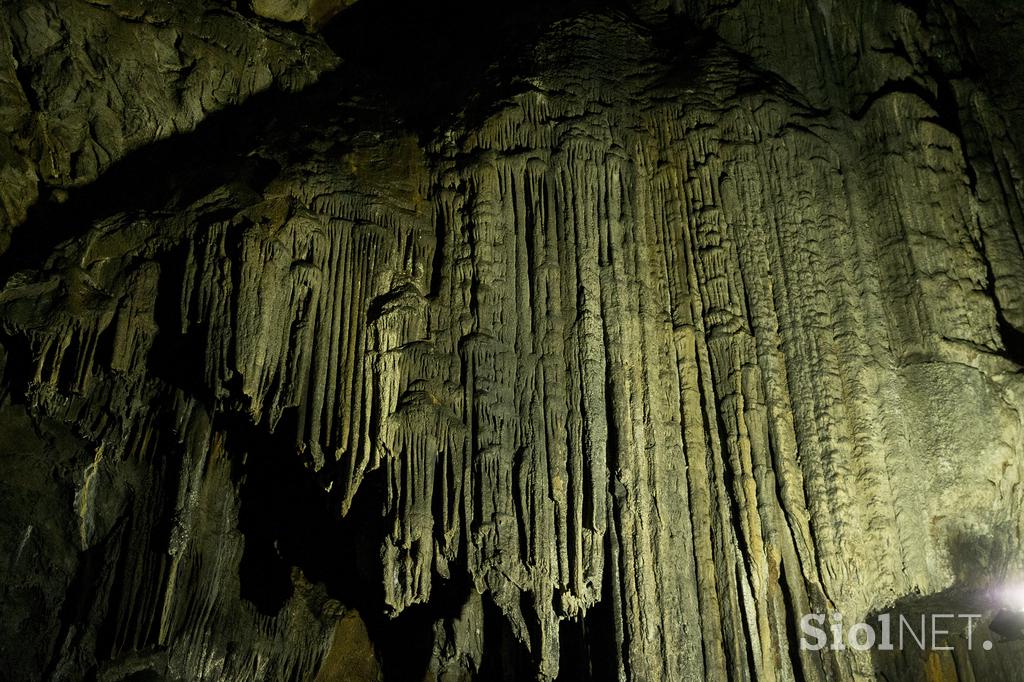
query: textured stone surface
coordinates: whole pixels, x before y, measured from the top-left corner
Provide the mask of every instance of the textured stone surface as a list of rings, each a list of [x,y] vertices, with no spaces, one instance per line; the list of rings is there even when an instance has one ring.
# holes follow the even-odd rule
[[[630,15],[593,7],[536,19],[530,40],[510,39],[497,65],[451,62],[451,70],[480,68],[469,102],[452,101],[440,123],[406,113],[444,107],[417,99],[342,44],[342,68],[310,85],[334,60],[319,39],[234,14],[170,15],[122,34],[159,47],[161,30],[194,40],[224,15],[251,33],[230,32],[237,45],[198,62],[229,84],[207,107],[199,84],[174,107],[142,84],[144,131],[105,156],[49,169],[12,136],[3,173],[37,172],[45,186],[74,190],[23,222],[36,184],[2,185],[14,233],[0,298],[5,350],[1,418],[6,571],[0,645],[5,676],[122,679],[145,670],[170,679],[398,679],[849,680],[939,671],[949,679],[987,679],[1021,659],[1020,645],[1001,641],[986,659],[959,649],[922,662],[852,651],[800,652],[795,624],[804,613],[840,610],[851,623],[927,594],[939,599],[1021,577],[1024,307],[1018,75],[1022,11],[1005,2],[638,2]],[[22,3],[6,39],[17,64],[31,64],[36,104],[18,98],[26,78],[1,80],[6,120],[48,121],[61,88],[85,89],[82,75],[49,76],[45,64],[77,59],[76,44],[47,37],[47,3]],[[128,130],[129,113],[80,98],[71,110],[88,130]],[[93,35],[101,21],[121,27],[128,13],[87,5],[59,23],[66,35]],[[199,123],[204,115],[275,82],[296,94],[251,102]],[[226,75],[271,36],[283,36],[240,81]],[[103,174],[127,150],[192,127],[196,131],[141,150]],[[107,58],[125,80],[153,65]],[[88,149],[98,132],[48,149]]]
[[[302,22],[310,28],[321,26],[346,7],[354,4],[355,0],[252,0],[252,8],[255,13],[263,17],[274,20],[288,22]]]
[[[336,64],[336,57],[321,40],[249,19],[215,0],[174,2],[60,0],[4,2],[0,24],[0,123],[5,137],[0,177],[0,238],[7,242],[11,225],[22,222],[40,192],[56,192],[58,201],[69,188],[91,182],[112,163],[138,147],[190,130],[210,113],[240,102],[249,96],[274,86],[288,92],[302,89]]]

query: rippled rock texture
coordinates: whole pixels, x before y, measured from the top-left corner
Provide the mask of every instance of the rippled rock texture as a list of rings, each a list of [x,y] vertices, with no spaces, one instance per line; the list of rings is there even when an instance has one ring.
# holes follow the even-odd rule
[[[799,617],[840,610],[850,623],[924,595],[962,594],[1021,578],[1024,490],[1024,198],[1021,7],[1001,0],[708,1],[498,7],[363,0],[313,31],[349,3],[21,0],[3,5],[0,27],[0,188],[4,225],[0,426],[1,676],[11,679],[184,680],[390,679],[849,680],[870,678],[987,680],[1024,662],[1020,643],[884,661],[870,652],[799,649]]]

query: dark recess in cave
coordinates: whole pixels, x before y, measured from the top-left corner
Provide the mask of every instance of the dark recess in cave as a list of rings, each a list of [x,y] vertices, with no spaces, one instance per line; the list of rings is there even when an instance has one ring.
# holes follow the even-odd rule
[[[568,0],[482,3],[469,0],[446,0],[437,4],[409,0],[383,0],[379,2],[357,3],[337,18],[325,29],[325,36],[355,81],[367,84],[381,96],[386,107],[426,141],[455,114],[469,107],[468,117],[479,114],[479,107],[491,105],[514,87],[514,80],[529,54],[529,46],[553,22],[588,9],[627,4],[611,0]]]

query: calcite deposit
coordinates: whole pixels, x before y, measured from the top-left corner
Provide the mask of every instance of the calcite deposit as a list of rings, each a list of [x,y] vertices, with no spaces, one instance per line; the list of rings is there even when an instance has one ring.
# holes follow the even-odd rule
[[[1024,662],[1024,645],[989,632],[1001,587],[1024,579],[1024,374],[1024,43],[1024,8],[1006,0],[767,0],[477,5],[458,3],[80,0],[13,0],[0,8],[0,421],[0,677],[13,680],[723,680],[1009,680]],[[800,647],[803,615],[840,612],[848,623],[923,606],[978,614],[985,651],[954,630],[949,649],[897,653]]]

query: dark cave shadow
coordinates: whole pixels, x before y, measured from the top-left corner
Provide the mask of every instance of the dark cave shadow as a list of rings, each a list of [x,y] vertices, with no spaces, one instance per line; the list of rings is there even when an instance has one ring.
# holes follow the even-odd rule
[[[612,605],[611,586],[611,566],[605,566],[601,600],[580,617],[561,621],[559,625],[559,674],[557,679],[567,682],[583,681],[590,682],[613,682],[617,679],[618,659],[616,652],[619,647],[615,639],[615,617]]]
[[[182,209],[218,187],[229,184],[258,194],[280,169],[276,161],[254,154],[275,130],[293,130],[300,134],[331,116],[338,108],[330,106],[332,92],[359,93],[356,87],[347,87],[344,73],[336,71],[324,75],[319,82],[298,93],[269,90],[252,96],[243,102],[209,114],[191,131],[174,135],[134,150],[108,168],[92,183],[66,190],[66,199],[58,200],[61,191],[51,190],[29,209],[27,220],[14,229],[10,248],[0,256],[0,279],[4,280],[18,270],[40,266],[60,243],[85,233],[91,225],[119,213],[171,212]],[[374,131],[381,125],[368,116],[362,123]],[[281,150],[301,154],[301,138],[292,149]]]
[[[228,434],[227,445],[240,495],[239,529],[246,539],[240,567],[241,596],[267,616],[277,615],[293,593],[292,567],[299,568],[310,583],[323,585],[328,596],[360,612],[379,661],[384,680],[402,681],[424,679],[434,642],[433,625],[438,618],[457,618],[471,588],[465,566],[453,566],[453,579],[444,580],[435,575],[429,603],[411,606],[394,618],[384,608],[383,570],[380,544],[387,533],[387,520],[382,512],[386,493],[383,469],[372,472],[364,480],[346,517],[340,514],[340,495],[327,492],[323,483],[339,476],[329,467],[318,474],[307,468],[295,445],[295,410],[288,410],[272,434],[252,424],[245,415],[218,415],[216,428]]]
[[[479,120],[493,104],[514,91],[516,78],[527,75],[521,68],[533,58],[533,44],[555,22],[587,10],[628,9],[627,0],[524,0],[520,2],[475,2],[471,0],[449,0],[427,3],[417,0],[378,0],[357,3],[337,16],[323,31],[328,42],[360,81],[374,84],[387,108],[426,143],[464,111],[468,120]]]
[[[298,567],[310,583],[323,585],[328,596],[358,610],[366,626],[385,681],[425,680],[434,644],[434,623],[458,618],[474,586],[463,561],[451,563],[449,579],[433,574],[430,601],[408,607],[394,618],[385,609],[380,545],[391,521],[382,513],[386,482],[382,468],[370,473],[361,485],[347,516],[340,517],[340,497],[325,491],[323,483],[338,475],[328,468],[316,475],[295,448],[295,411],[290,409],[271,435],[264,427],[254,426],[245,415],[219,415],[215,428],[229,435],[226,442],[240,494],[239,528],[246,540],[240,567],[241,596],[267,616],[277,615],[293,593],[292,567]],[[583,617],[561,622],[560,680],[612,680],[615,676],[614,613],[609,599],[604,599]],[[533,680],[536,662],[527,645],[518,641],[507,618],[488,593],[483,595],[483,653],[474,680]],[[522,610],[531,627],[530,637],[535,652],[540,644],[534,621],[537,608],[525,594]],[[604,590],[609,590],[610,570],[606,570]]]

